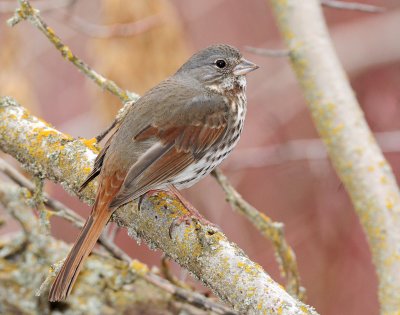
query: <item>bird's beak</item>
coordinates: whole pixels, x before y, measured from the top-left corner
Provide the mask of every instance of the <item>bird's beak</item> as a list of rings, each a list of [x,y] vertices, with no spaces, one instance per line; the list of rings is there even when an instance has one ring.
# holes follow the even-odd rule
[[[242,58],[240,63],[234,67],[233,72],[235,76],[244,75],[259,68],[257,65],[243,58]]]

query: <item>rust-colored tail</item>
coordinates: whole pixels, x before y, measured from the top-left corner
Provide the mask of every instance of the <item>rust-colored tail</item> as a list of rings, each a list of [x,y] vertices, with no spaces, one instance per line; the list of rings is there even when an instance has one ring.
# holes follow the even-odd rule
[[[101,234],[103,229],[111,217],[112,211],[108,209],[108,203],[100,203],[97,208],[98,203],[96,202],[93,210],[81,231],[79,236],[65,261],[50,290],[49,297],[49,301],[64,301],[69,294],[86,259],[92,250]]]

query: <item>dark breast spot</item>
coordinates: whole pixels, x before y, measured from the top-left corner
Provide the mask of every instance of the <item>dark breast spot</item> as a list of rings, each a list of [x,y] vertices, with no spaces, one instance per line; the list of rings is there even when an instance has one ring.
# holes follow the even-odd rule
[[[241,127],[242,128],[240,123],[238,124],[237,124],[235,128],[235,132],[237,132],[237,133],[241,131]]]
[[[241,133],[235,133],[235,134],[228,142],[228,146],[232,146],[233,144],[238,138],[240,134]]]
[[[192,181],[196,179],[198,177],[193,177],[186,180],[182,181],[181,180],[178,184],[182,185],[180,184],[184,184]]]
[[[219,145],[218,150],[222,150],[225,149],[226,145],[226,142],[224,141]]]

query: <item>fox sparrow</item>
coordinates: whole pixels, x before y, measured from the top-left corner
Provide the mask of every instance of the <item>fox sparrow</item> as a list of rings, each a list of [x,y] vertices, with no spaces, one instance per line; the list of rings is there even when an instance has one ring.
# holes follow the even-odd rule
[[[238,50],[228,45],[213,45],[195,54],[172,76],[163,81],[143,95],[131,109],[95,160],[94,168],[81,187],[82,189],[99,174],[99,185],[95,203],[89,216],[80,234],[50,289],[49,300],[54,301],[64,300],[69,294],[85,260],[95,245],[102,231],[115,209],[151,190],[169,190],[173,191],[191,186],[209,173],[226,158],[238,141],[242,131],[246,110],[246,74],[259,67],[244,59]]]

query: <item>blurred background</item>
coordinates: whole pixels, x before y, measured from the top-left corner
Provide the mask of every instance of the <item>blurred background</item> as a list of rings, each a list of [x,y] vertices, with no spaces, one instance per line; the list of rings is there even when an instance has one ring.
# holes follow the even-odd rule
[[[322,314],[378,314],[377,280],[365,236],[346,193],[341,185],[319,140],[297,83],[286,58],[269,58],[246,51],[246,46],[276,49],[284,48],[268,2],[264,0],[235,1],[221,0],[188,1],[182,0],[86,0],[39,0],[31,3],[42,10],[43,18],[75,53],[100,73],[113,80],[123,88],[140,94],[174,72],[192,53],[213,43],[229,43],[241,49],[246,58],[260,65],[260,69],[248,76],[248,114],[244,131],[238,147],[221,167],[245,199],[274,220],[284,222],[287,240],[296,252],[303,286],[307,289],[307,301]],[[29,23],[24,22],[11,29],[4,24],[17,6],[16,1],[0,0],[0,96],[11,95],[36,115],[51,123],[58,129],[75,137],[93,138],[109,125],[121,104],[115,96],[101,90],[64,60],[44,36]],[[324,13],[337,51],[372,130],[377,134],[383,150],[398,178],[400,173],[400,0],[360,0],[361,2],[386,7],[386,12],[374,14],[325,8]],[[282,283],[271,245],[244,217],[232,211],[224,199],[224,194],[213,178],[209,177],[183,194],[210,220],[215,223],[255,261],[259,263],[276,280]],[[128,254],[151,265],[160,266],[161,252],[149,250],[145,244],[138,245],[121,230],[115,240]],[[49,181],[45,186],[49,193],[86,217],[89,208]],[[54,217],[51,231],[56,237],[72,242],[78,232],[67,223]],[[190,277],[175,264],[172,270],[181,278]]]

